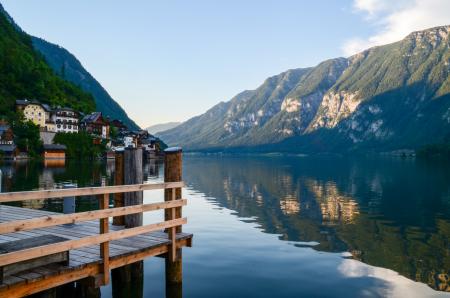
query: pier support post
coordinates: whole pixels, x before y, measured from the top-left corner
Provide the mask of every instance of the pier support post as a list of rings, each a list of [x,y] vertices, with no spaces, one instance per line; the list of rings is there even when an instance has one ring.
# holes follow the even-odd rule
[[[122,151],[117,151],[115,154],[115,170],[114,185],[123,185],[124,183],[124,178],[123,174],[124,168],[124,152]],[[123,207],[124,205],[124,194],[122,193],[117,193],[115,194],[114,195],[114,207]],[[116,225],[120,226],[125,224],[124,217],[125,216],[115,216],[117,217],[113,217],[113,225]]]
[[[100,287],[95,277],[88,277],[83,279],[76,282],[76,288],[75,295],[72,297],[83,298],[100,298],[101,294]],[[63,295],[65,296],[60,296],[66,298],[67,298],[67,296]]]
[[[111,270],[112,280],[112,293],[114,298],[123,297],[143,297],[143,261],[139,261],[116,269]],[[139,184],[143,183],[143,179],[142,148],[127,148],[123,155],[123,167],[119,168],[123,170],[123,174],[124,184]],[[138,205],[143,203],[143,191],[124,194],[124,206]],[[124,222],[126,228],[130,228],[142,226],[143,222],[143,218],[142,213],[138,214],[125,215]]]
[[[142,148],[127,148],[124,153],[124,185],[133,184],[143,184],[143,175]],[[143,204],[143,194],[142,190],[137,192],[127,193],[124,194],[124,206],[138,205]],[[130,228],[142,226],[143,222],[143,216],[141,212],[137,214],[131,214],[125,216],[125,227]]]
[[[172,257],[170,252],[166,255],[165,260],[166,295],[166,297],[182,297],[182,249],[177,249],[175,258]],[[164,167],[164,182],[177,182],[182,181],[182,149],[178,147],[170,148],[165,150]],[[165,193],[164,196],[166,202],[174,199],[181,199],[182,193],[182,188],[177,188],[175,189],[165,189]],[[181,207],[176,207],[174,213],[169,209],[165,209],[165,221],[182,217]],[[177,233],[181,233],[181,225],[175,229]],[[174,190],[176,194],[172,194]],[[175,218],[173,218],[173,214],[175,214]],[[166,230],[170,234],[170,231]]]

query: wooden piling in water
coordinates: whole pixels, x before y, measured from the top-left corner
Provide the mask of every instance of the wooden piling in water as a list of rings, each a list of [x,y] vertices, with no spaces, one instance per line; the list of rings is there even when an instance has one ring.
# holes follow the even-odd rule
[[[112,279],[113,297],[143,297],[143,260],[111,271]],[[127,148],[122,155],[123,157],[122,168],[119,164],[119,171],[122,170],[123,176],[123,181],[125,185],[132,184],[139,184],[143,183],[143,166],[142,159],[143,157],[141,148]],[[143,191],[137,191],[139,192],[125,193],[123,199],[123,205],[125,206],[138,205],[143,204]],[[125,215],[123,222],[126,228],[133,228],[143,225],[143,214],[141,213]]]
[[[76,282],[76,290],[71,292],[75,294],[73,297],[82,298],[99,298],[101,297],[101,293],[100,288],[96,281],[96,277],[88,277],[83,279]],[[68,298],[72,296],[66,296],[66,292],[64,292],[64,298]]]
[[[124,153],[124,185],[133,184],[143,184],[143,163],[142,159],[143,157],[141,148],[127,148]],[[143,194],[142,190],[137,192],[125,193],[124,196],[124,206],[139,205],[143,204]],[[125,227],[130,228],[140,226],[143,224],[143,220],[142,213],[136,213],[138,214],[125,215]]]
[[[182,297],[182,250],[173,248],[168,252],[165,258],[166,295],[166,297]],[[165,149],[164,170],[164,182],[175,182],[182,181],[182,149],[178,147]],[[181,199],[182,195],[182,188],[177,188],[175,189],[165,189],[164,197],[166,201]],[[182,216],[181,208],[173,208],[165,210],[165,220],[169,220],[183,217]],[[182,232],[181,226],[165,230],[169,235],[169,239],[175,240],[175,233]]]

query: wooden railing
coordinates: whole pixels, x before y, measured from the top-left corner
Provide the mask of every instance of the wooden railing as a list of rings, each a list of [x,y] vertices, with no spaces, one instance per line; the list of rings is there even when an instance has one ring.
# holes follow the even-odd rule
[[[11,233],[59,225],[100,219],[100,225],[99,234],[65,241],[4,254],[0,254],[0,267],[19,262],[92,245],[100,245],[100,255],[102,259],[103,284],[107,284],[109,280],[109,241],[116,240],[139,235],[145,233],[167,229],[171,243],[170,255],[174,257],[176,250],[176,228],[187,223],[187,218],[175,218],[175,208],[180,208],[188,203],[185,199],[176,199],[174,194],[172,200],[156,203],[136,205],[116,208],[109,208],[109,194],[133,192],[146,190],[169,189],[175,194],[175,189],[183,187],[184,182],[166,182],[168,183],[127,185],[100,187],[78,188],[58,190],[49,190],[5,193],[0,193],[0,203],[18,201],[88,196],[97,196],[99,200],[99,210],[67,214],[51,215],[22,220],[17,220],[0,223],[0,234]],[[109,232],[109,217],[121,216],[163,209],[168,209],[173,215],[171,220]]]

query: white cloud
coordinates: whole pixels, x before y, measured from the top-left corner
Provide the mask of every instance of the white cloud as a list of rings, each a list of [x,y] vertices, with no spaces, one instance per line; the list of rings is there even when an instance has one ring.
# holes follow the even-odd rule
[[[450,0],[412,0],[390,1],[383,0],[379,1],[373,0],[354,0],[354,7],[356,11],[365,14],[367,21],[378,28],[377,33],[366,39],[356,37],[345,42],[342,48],[344,54],[348,56],[373,46],[381,45],[394,42],[402,39],[411,32],[426,29],[431,27],[450,24]]]
[[[388,8],[389,4],[389,1],[384,0],[354,0],[354,8],[359,11],[362,11],[372,16]]]
[[[400,275],[396,272],[389,269],[371,266],[352,259],[344,259],[337,269],[340,273],[349,278],[368,277],[372,277],[384,282],[385,288],[379,291],[377,296],[402,297],[416,298],[423,297],[447,297],[447,294],[443,292],[437,292],[430,288],[425,284],[414,281]],[[374,293],[367,293],[367,296],[373,296]]]

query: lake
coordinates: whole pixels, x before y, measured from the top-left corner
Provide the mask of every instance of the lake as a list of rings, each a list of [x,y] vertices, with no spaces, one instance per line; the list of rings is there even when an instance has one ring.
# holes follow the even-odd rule
[[[183,249],[183,297],[450,297],[450,165],[384,157],[360,158],[313,157],[256,157],[184,156],[183,174],[186,185],[182,195],[190,201],[183,211],[189,222],[183,230],[194,234],[194,247]],[[2,173],[1,186],[3,192],[61,187],[65,182],[75,183],[79,186],[112,185],[114,174],[114,161],[102,162],[68,162],[64,165],[47,165],[38,162],[4,163],[0,165]],[[144,297],[165,297],[164,260],[152,257],[144,262]],[[162,181],[163,167],[160,162],[154,161],[144,166],[145,180],[151,182]],[[61,211],[61,201],[35,201],[31,203],[24,202],[25,207]],[[78,200],[77,211],[96,209],[97,204],[95,197]],[[144,196],[146,203],[164,200],[162,191],[145,191]],[[148,223],[162,218],[161,212],[151,212],[144,215],[144,222]],[[102,297],[111,297],[111,286],[102,288]]]

